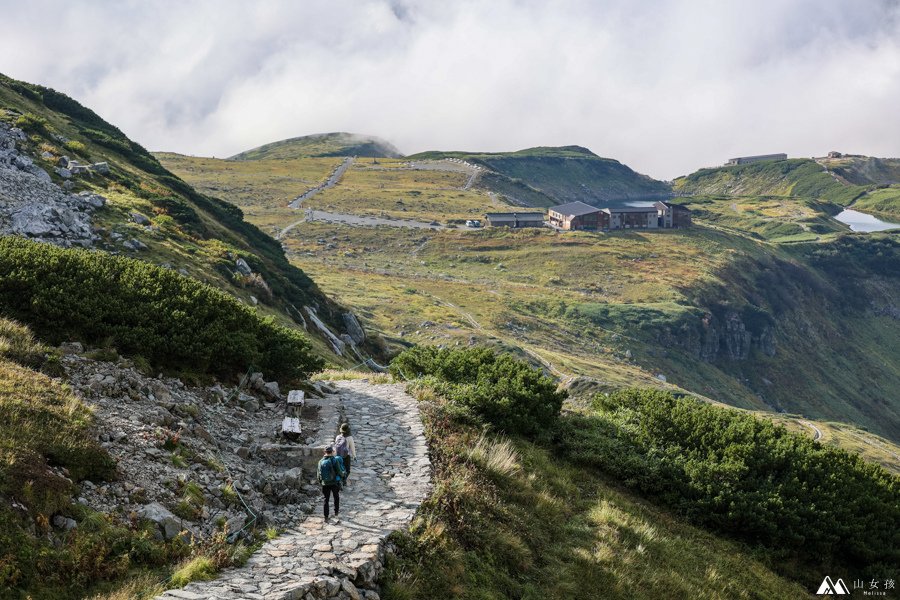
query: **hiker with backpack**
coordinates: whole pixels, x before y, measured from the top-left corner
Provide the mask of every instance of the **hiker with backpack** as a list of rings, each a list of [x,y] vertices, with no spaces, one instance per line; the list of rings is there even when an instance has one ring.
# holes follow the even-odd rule
[[[340,425],[340,433],[336,436],[334,444],[336,455],[342,458],[345,474],[343,481],[344,486],[348,484],[348,479],[351,469],[351,463],[356,460],[356,453],[354,441],[350,429],[349,423],[345,422]]]
[[[327,523],[329,519],[329,500],[332,495],[334,499],[334,514],[337,519],[339,514],[340,502],[339,496],[343,478],[345,477],[345,473],[342,458],[336,455],[333,447],[329,446],[324,449],[323,458],[319,461],[317,469],[317,477],[322,489],[324,500],[324,519]]]

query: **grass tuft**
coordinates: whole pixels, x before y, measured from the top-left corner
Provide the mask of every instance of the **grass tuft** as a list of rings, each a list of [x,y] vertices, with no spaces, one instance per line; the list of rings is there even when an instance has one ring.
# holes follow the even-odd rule
[[[183,563],[173,574],[170,581],[171,585],[175,587],[182,587],[194,581],[205,581],[213,579],[216,572],[215,565],[212,559],[206,556],[198,556]]]
[[[478,463],[489,472],[495,475],[503,477],[510,477],[522,471],[518,455],[510,439],[490,438],[482,433],[467,453],[468,457]]]

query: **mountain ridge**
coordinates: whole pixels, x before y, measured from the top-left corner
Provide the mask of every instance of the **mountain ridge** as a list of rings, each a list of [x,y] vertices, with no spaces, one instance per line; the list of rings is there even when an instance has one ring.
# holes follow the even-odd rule
[[[254,160],[278,158],[357,156],[373,158],[398,158],[403,156],[399,150],[387,141],[375,136],[343,132],[331,132],[294,137],[268,143],[239,153],[229,157],[229,160]]]

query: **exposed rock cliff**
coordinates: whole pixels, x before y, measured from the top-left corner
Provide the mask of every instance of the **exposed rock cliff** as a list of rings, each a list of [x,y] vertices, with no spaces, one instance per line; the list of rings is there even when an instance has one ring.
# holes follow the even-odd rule
[[[776,355],[775,328],[770,323],[748,325],[740,313],[733,310],[727,310],[718,315],[707,311],[700,319],[681,322],[678,326],[664,328],[658,332],[656,339],[662,346],[678,348],[705,362],[713,362],[719,359],[730,360],[745,360],[749,358],[752,350],[756,349],[767,356]]]

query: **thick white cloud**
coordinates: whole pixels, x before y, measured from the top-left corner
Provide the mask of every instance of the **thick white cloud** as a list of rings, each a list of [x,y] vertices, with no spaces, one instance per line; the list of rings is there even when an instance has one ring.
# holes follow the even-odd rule
[[[764,0],[755,2],[590,0],[393,1],[382,0],[322,1],[91,1],[0,0],[0,72],[61,90],[87,104],[148,148],[221,156],[286,137],[336,130],[381,135],[408,152],[435,149],[508,150],[537,145],[579,144],[659,178],[670,178],[736,155],[783,151],[796,156],[820,155],[832,149],[886,156],[900,156],[900,9],[895,1]]]

